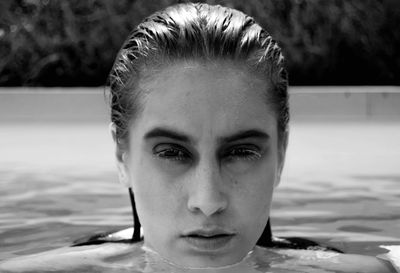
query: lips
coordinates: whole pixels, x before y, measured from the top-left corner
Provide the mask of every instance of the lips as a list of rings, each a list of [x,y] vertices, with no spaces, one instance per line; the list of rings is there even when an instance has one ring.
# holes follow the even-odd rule
[[[185,233],[182,237],[189,246],[194,249],[198,251],[204,251],[208,252],[213,251],[217,251],[227,247],[236,235],[235,233],[219,228],[213,229],[201,229],[195,230]]]

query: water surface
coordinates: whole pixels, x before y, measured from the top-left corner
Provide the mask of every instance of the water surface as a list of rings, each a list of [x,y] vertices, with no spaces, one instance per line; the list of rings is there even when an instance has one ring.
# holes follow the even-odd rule
[[[327,243],[347,252],[374,256],[387,251],[378,245],[400,245],[400,144],[400,123],[367,121],[337,122],[324,123],[299,121],[292,124],[289,147],[282,181],[275,194],[272,210],[272,226],[275,235],[304,237]],[[131,226],[131,214],[127,190],[117,182],[113,148],[106,123],[2,123],[0,130],[0,261],[10,258],[70,245],[76,239],[99,232],[122,229]]]

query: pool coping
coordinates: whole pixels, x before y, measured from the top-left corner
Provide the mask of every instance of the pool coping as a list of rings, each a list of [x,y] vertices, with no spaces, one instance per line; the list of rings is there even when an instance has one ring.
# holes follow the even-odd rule
[[[355,120],[373,120],[400,121],[400,86],[293,86],[289,88],[290,96],[291,115],[293,120],[304,121]],[[0,90],[0,122],[103,122],[109,122],[109,110],[106,103],[106,98],[104,94],[105,87],[85,88],[46,88],[38,87],[34,88],[26,87],[7,88],[3,87]]]

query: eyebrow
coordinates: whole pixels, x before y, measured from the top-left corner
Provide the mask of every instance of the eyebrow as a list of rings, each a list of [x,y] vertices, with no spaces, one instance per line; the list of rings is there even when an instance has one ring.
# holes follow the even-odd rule
[[[192,142],[192,139],[188,136],[183,133],[173,130],[166,128],[157,127],[153,129],[146,133],[144,137],[146,140],[154,138],[164,137],[172,139],[183,142]]]
[[[145,134],[144,137],[147,141],[149,139],[163,137],[172,139],[177,141],[186,142],[194,142],[193,139],[185,134],[175,130],[167,128],[156,127]],[[246,130],[240,131],[230,136],[218,138],[219,143],[228,143],[236,141],[250,138],[254,138],[262,140],[267,140],[271,137],[266,133],[256,129]]]
[[[245,139],[252,138],[263,140],[267,140],[271,137],[268,134],[262,131],[255,129],[250,129],[252,130],[248,130],[240,131],[230,136],[220,138],[219,141],[223,143],[235,142],[236,141]]]

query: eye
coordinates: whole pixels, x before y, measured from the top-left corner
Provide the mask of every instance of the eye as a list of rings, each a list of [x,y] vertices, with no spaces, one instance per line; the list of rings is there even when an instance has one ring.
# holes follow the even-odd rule
[[[156,145],[153,149],[153,154],[163,160],[175,161],[178,163],[186,163],[190,161],[191,159],[191,154],[183,147],[179,145],[175,144],[169,144],[164,143]]]
[[[241,145],[239,146],[235,146],[227,150],[224,154],[224,159],[229,160],[227,161],[244,160],[248,160],[248,161],[260,159],[262,155],[259,148],[257,146],[253,145]]]

